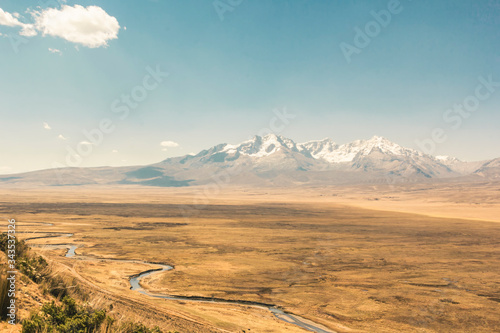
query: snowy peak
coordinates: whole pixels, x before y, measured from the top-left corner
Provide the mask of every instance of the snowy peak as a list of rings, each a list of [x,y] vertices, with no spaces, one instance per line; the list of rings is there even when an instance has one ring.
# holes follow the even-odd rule
[[[336,144],[330,139],[324,139],[320,141],[312,141],[301,144],[300,145],[303,149],[308,150],[315,159],[321,159],[331,163],[345,163],[352,162],[357,157],[368,155],[374,151],[378,151],[385,154],[405,156],[413,155],[418,156],[422,154],[417,151],[405,148],[396,144],[385,138],[377,136],[375,136],[368,140],[357,140],[340,146]]]
[[[263,137],[259,136],[256,136],[249,140],[243,142],[243,143],[235,145],[226,145],[222,151],[228,154],[237,154],[246,155],[252,157],[263,157],[271,155],[279,151],[284,151],[290,150],[297,151],[297,147],[295,143],[291,140],[278,135],[273,134],[269,134]]]
[[[323,159],[329,161],[328,157],[337,149],[338,149],[338,145],[329,138],[322,139],[324,140],[311,141],[304,143],[298,145],[299,150],[303,152],[308,152],[313,158],[318,159]]]
[[[368,155],[370,152],[376,148],[382,152],[387,154],[403,156],[416,155],[422,155],[418,151],[406,148],[403,147],[383,137],[375,136],[370,139],[365,141],[361,141],[360,150],[364,155]]]

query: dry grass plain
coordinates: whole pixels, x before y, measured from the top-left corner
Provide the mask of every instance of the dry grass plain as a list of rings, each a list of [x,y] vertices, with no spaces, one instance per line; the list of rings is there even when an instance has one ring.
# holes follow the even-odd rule
[[[19,220],[18,231],[55,232],[70,232],[75,234],[70,238],[37,239],[30,242],[41,244],[78,243],[77,253],[88,258],[107,258],[130,259],[171,264],[176,269],[144,278],[143,285],[153,292],[190,296],[203,296],[271,303],[339,332],[498,332],[500,328],[500,222],[499,183],[477,185],[463,184],[340,187],[336,188],[258,189],[226,188],[200,206],[191,206],[202,190],[197,188],[85,187],[40,189],[4,188],[0,191],[0,217]],[[63,257],[64,249],[43,251],[47,256],[67,269],[60,274],[73,274],[89,287],[102,292],[118,303],[131,305],[138,318],[146,317],[167,329],[177,329],[182,332],[306,332],[297,327],[278,320],[268,311],[245,306],[201,303],[154,299],[129,290],[128,276],[153,267],[148,265],[94,260],[77,260]],[[30,226],[29,222],[54,222],[53,226]],[[147,313],[165,317],[156,319]]]

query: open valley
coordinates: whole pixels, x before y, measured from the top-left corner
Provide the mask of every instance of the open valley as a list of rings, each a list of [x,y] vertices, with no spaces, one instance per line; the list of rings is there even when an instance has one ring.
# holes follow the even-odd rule
[[[0,216],[17,219],[17,234],[60,268],[59,274],[73,276],[75,283],[97,295],[116,312],[125,311],[149,320],[162,328],[182,332],[307,332],[306,328],[280,319],[280,315],[255,304],[265,304],[315,327],[317,332],[491,332],[499,327],[500,293],[500,224],[492,212],[498,209],[498,184],[491,183],[480,192],[471,185],[409,185],[349,188],[277,189],[225,189],[202,204],[193,205],[198,188],[154,188],[134,187],[122,188],[71,187],[32,190],[20,188],[1,189]],[[130,289],[130,276],[161,267],[157,264],[171,265],[173,269],[155,272],[139,280],[143,293]],[[473,202],[474,195],[484,203],[470,207],[459,201]],[[76,248],[74,257],[65,257],[69,244]],[[163,299],[152,295],[182,296],[186,299]],[[457,186],[461,186],[461,199],[457,196]]]

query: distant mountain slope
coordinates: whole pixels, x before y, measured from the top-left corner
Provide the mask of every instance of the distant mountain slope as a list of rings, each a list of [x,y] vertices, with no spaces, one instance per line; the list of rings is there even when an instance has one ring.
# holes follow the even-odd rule
[[[500,158],[499,158],[488,161],[487,161],[474,171],[474,174],[477,175],[491,179],[500,179]]]
[[[469,162],[465,162],[453,157],[445,156],[436,156],[436,159],[442,163],[442,164],[447,166],[451,169],[459,173],[464,175],[472,173],[482,166],[482,165],[488,161]]]
[[[368,140],[357,140],[347,144],[339,145],[329,139],[299,143],[284,137],[271,134],[263,137],[258,136],[238,144],[220,144],[202,151],[197,154],[170,158],[158,163],[147,166],[54,169],[0,177],[0,183],[27,183],[39,185],[134,184],[141,185],[171,187],[197,185],[211,183],[223,183],[267,185],[334,184],[397,181],[411,182],[428,181],[469,176],[485,178],[500,176],[500,159],[483,162],[464,162],[455,158],[440,156],[436,157],[411,149],[403,147],[382,137],[376,136]]]

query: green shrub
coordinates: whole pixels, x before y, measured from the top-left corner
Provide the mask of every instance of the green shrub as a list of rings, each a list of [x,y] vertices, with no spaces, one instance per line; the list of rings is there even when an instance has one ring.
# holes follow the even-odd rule
[[[44,258],[40,256],[32,257],[28,255],[17,259],[17,265],[19,270],[33,281],[39,283],[44,277],[44,271],[47,266],[47,262]]]
[[[118,329],[115,329],[115,320],[107,315],[105,310],[94,310],[84,307],[78,305],[73,298],[67,296],[63,298],[61,305],[57,305],[54,301],[44,304],[40,312],[32,314],[29,319],[22,321],[22,333],[86,333],[109,332],[138,333],[162,333],[159,327],[151,329],[139,323],[127,323],[119,325]]]
[[[40,313],[32,314],[30,318],[22,322],[22,333],[28,333],[52,332],[63,333],[90,333],[97,332],[106,319],[106,312],[103,310],[94,310],[82,307],[77,305],[74,299],[67,296],[62,299],[62,305],[56,305],[54,301],[43,305]]]
[[[22,240],[18,240],[16,236],[15,240],[14,238],[15,242],[16,257],[19,258],[26,256],[28,252],[29,248],[29,246]],[[1,233],[0,236],[0,250],[6,253],[7,253],[8,245],[8,234],[6,233]]]

